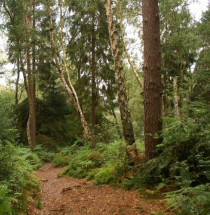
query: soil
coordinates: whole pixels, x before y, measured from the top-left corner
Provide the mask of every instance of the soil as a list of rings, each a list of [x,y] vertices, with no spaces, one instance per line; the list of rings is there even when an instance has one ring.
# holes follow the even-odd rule
[[[36,176],[41,179],[40,188],[41,191],[39,199],[40,203],[42,209],[40,211],[37,207],[38,198],[36,198],[36,204],[30,205],[28,215],[134,215],[169,214],[164,206],[164,203],[159,200],[146,200],[140,196],[138,192],[134,190],[128,191],[106,185],[101,186],[97,186],[90,182],[83,179],[77,179],[66,176],[58,177],[57,175],[62,172],[65,168],[54,168],[51,163],[46,163],[41,169],[36,172]]]

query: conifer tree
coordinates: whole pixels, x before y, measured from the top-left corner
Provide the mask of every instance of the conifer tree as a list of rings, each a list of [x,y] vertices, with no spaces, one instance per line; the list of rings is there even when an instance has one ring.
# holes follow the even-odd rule
[[[145,144],[145,154],[147,161],[155,156],[155,148],[158,143],[160,143],[160,139],[159,134],[161,130],[161,99],[162,101],[161,92],[161,57],[160,34],[159,19],[158,0],[143,0],[142,3],[143,27],[144,54],[144,107],[144,122]]]

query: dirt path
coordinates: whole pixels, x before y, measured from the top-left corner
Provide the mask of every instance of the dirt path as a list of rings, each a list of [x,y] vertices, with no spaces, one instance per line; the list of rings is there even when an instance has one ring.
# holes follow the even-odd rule
[[[29,215],[99,215],[151,215],[151,212],[158,212],[162,211],[162,214],[168,214],[160,201],[155,201],[149,202],[142,199],[141,198],[137,191],[127,191],[120,189],[116,189],[107,185],[100,186],[96,186],[89,182],[84,179],[76,179],[66,176],[58,178],[57,179],[57,175],[63,171],[63,168],[54,168],[51,164],[47,163],[36,173],[37,177],[41,179],[40,189],[41,189],[42,210],[37,209],[35,206],[30,209]]]

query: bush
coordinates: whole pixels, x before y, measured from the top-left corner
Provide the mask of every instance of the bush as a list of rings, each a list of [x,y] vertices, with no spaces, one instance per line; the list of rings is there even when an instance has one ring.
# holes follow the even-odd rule
[[[42,162],[37,154],[32,152],[29,148],[25,147],[17,147],[17,153],[23,160],[28,161],[33,168],[33,170],[35,170],[42,166]]]
[[[0,152],[0,215],[6,215],[19,214],[19,212],[26,213],[27,209],[27,191],[30,189],[37,189],[38,185],[38,181],[31,175],[31,171],[40,167],[42,163],[39,158],[36,154],[31,152],[29,148],[21,146],[15,146],[18,135],[17,130],[15,126],[16,122],[14,116],[13,110],[13,106],[14,98],[13,100],[14,93],[11,91],[4,90],[4,93],[1,93],[0,100]]]
[[[96,185],[105,184],[109,184],[109,183],[114,181],[117,177],[117,175],[114,168],[108,167],[103,167],[105,168],[101,168],[96,174],[93,181]]]
[[[77,151],[70,157],[70,162],[69,166],[65,169],[64,174],[71,175],[69,176],[80,178],[85,178],[91,170],[98,167],[99,165],[98,161],[96,160],[91,160],[91,158],[90,156],[92,152],[90,148],[86,146],[82,147]]]
[[[5,90],[0,89],[0,130],[0,141],[5,144],[7,142],[14,142],[14,139],[18,137],[17,128],[16,130],[15,123],[15,119],[13,111],[13,107],[14,95],[12,91],[4,89]]]
[[[127,162],[126,155],[125,145],[121,141],[112,143],[108,144],[102,143],[97,143],[95,149],[91,149],[88,145],[82,146],[81,147],[76,143],[70,147],[66,148],[61,151],[70,156],[70,162],[69,166],[65,169],[64,174],[70,175],[70,176],[79,178],[83,178],[87,177],[88,180],[92,180],[96,184],[101,184],[118,183],[122,181],[122,179],[125,175],[128,168]]]
[[[37,144],[34,150],[34,151],[43,162],[51,162],[54,158],[56,154],[53,152],[52,152],[45,148],[41,145],[39,144],[38,146]]]
[[[181,212],[182,215],[187,215],[191,214],[196,215],[207,215],[209,211],[210,207],[210,188],[209,184],[204,184],[206,185],[201,185],[194,187],[185,187],[176,191],[171,192],[167,194],[167,199],[170,206],[175,209]]]
[[[5,145],[0,143],[0,200],[0,211],[3,207],[7,215],[8,214],[18,214],[18,211],[22,211],[27,210],[27,198],[24,191],[28,190],[32,188],[37,188],[38,181],[33,178],[31,174],[31,171],[38,167],[41,163],[37,156],[31,153],[30,150],[22,147],[20,148],[16,147],[9,143]]]
[[[140,189],[147,187],[156,187],[157,190],[161,189],[170,190],[170,188],[176,189],[176,191],[168,195],[168,201],[171,197],[170,203],[180,209],[181,214],[205,214],[201,208],[205,211],[209,203],[207,199],[209,198],[209,184],[207,184],[210,179],[210,173],[209,169],[210,165],[210,146],[209,142],[210,138],[209,125],[203,118],[197,118],[193,119],[189,118],[186,121],[175,118],[166,118],[165,121],[167,125],[162,134],[163,140],[162,144],[157,146],[157,152],[159,156],[145,163],[141,164],[139,171],[130,181],[124,184],[129,188],[133,185]]]
[[[61,153],[57,153],[52,162],[54,167],[60,167],[65,166],[69,164],[69,157],[67,156],[65,156]]]
[[[7,186],[3,185],[0,185],[0,214],[4,215],[5,214],[12,214],[12,202],[16,202],[17,200],[14,198],[9,196],[10,191]]]

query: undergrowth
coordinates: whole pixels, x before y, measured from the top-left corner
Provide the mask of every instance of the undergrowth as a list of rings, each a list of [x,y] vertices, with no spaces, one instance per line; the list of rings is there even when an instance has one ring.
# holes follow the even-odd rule
[[[167,123],[167,128],[164,129],[162,135],[163,143],[157,146],[157,153],[159,156],[145,163],[141,163],[139,171],[135,174],[133,178],[124,181],[123,184],[125,188],[129,189],[134,186],[138,189],[149,189],[154,190],[153,195],[167,191],[171,191],[167,193],[167,198],[170,207],[177,210],[180,214],[185,215],[191,214],[196,215],[207,215],[207,211],[209,211],[210,187],[209,188],[210,172],[210,129],[209,124],[203,119],[194,119],[188,118],[186,121],[175,118],[167,118],[163,120]]]
[[[30,173],[36,169],[42,165],[41,161],[36,154],[33,153],[27,148],[15,146],[12,144],[7,142],[7,143],[0,142],[0,214],[5,215],[16,215],[23,211],[26,212],[28,203],[27,196],[28,191],[33,189],[36,192],[38,192],[38,180]]]
[[[65,156],[69,156],[69,164],[65,170],[64,174],[74,177],[79,178],[88,178],[86,179],[91,180],[96,184],[109,184],[111,183],[116,184],[121,182],[123,177],[125,177],[128,167],[126,157],[126,153],[124,144],[120,141],[116,141],[116,142],[108,144],[102,143],[97,143],[93,151],[89,145],[82,146],[78,146],[78,143],[76,143],[70,147],[62,149]]]
[[[48,150],[50,149],[44,148],[40,143],[38,146],[37,144],[34,150],[34,152],[39,158],[40,160],[41,158],[42,162],[52,162],[56,155],[56,153],[52,151]]]

